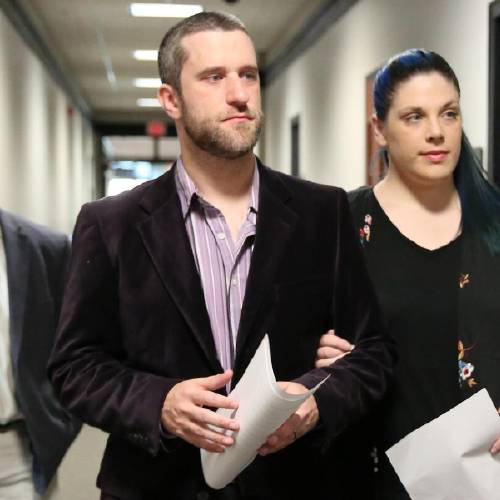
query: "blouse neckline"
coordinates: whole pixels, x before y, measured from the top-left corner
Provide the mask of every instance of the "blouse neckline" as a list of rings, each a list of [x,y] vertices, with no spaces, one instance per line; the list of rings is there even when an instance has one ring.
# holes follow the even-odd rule
[[[419,251],[429,255],[440,253],[461,240],[462,231],[449,241],[441,246],[434,249],[429,249],[420,245],[410,238],[403,234],[386,213],[375,195],[373,187],[370,187],[370,195],[376,208],[392,230],[399,235],[400,238],[408,245]]]

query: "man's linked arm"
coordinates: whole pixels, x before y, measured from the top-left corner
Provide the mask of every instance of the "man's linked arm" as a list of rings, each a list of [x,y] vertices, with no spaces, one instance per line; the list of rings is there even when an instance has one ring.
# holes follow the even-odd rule
[[[329,366],[312,370],[293,381],[310,388],[329,375],[329,379],[320,387],[314,396],[319,410],[319,418],[328,438],[333,438],[348,426],[370,412],[376,403],[381,400],[389,385],[396,360],[396,351],[394,342],[386,332],[378,302],[366,266],[361,246],[355,233],[346,194],[342,191],[338,197],[337,208],[337,252],[335,256],[335,281],[333,301],[333,313],[335,333],[355,346],[350,353]]]

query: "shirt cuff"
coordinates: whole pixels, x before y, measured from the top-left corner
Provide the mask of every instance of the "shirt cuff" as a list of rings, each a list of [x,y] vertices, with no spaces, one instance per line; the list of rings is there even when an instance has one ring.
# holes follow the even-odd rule
[[[175,449],[172,445],[176,441],[177,437],[165,429],[160,420],[159,425],[160,445],[163,451],[167,453],[171,453]]]

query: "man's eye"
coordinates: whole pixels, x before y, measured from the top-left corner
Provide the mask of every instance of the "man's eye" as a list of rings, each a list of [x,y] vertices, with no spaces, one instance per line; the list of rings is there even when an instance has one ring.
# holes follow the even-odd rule
[[[408,123],[413,123],[417,122],[421,119],[421,115],[418,113],[411,113],[405,117],[405,121],[410,122]]]
[[[211,82],[214,82],[219,81],[222,79],[222,75],[218,74],[216,74],[206,75],[205,79]]]
[[[245,72],[241,75],[243,79],[244,78],[250,80],[256,80],[257,78],[257,73],[252,71],[247,71],[249,72]]]

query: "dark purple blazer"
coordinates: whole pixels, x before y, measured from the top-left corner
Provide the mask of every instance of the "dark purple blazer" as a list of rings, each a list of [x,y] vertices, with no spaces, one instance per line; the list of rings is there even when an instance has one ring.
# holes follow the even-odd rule
[[[212,493],[203,481],[198,450],[177,438],[168,443],[168,453],[160,446],[159,425],[161,409],[167,392],[180,380],[211,375],[223,371],[217,359],[203,293],[184,224],[172,170],[161,177],[118,196],[103,199],[83,206],[74,231],[71,267],[62,310],[59,332],[49,368],[51,379],[64,405],[82,420],[110,433],[97,483],[103,491],[123,499],[208,499]],[[311,388],[328,374],[333,376],[315,393],[321,417],[319,427],[284,450],[265,458],[259,457],[235,480],[244,498],[277,500],[325,495],[336,499],[329,456],[334,450],[333,441],[342,430],[368,412],[386,389],[395,359],[394,348],[381,323],[377,302],[366,270],[358,239],[354,232],[346,195],[341,189],[314,184],[272,171],[260,163],[260,191],[256,238],[237,340],[234,371],[235,382],[240,378],[265,333],[269,333],[273,365],[277,380],[296,380]],[[333,325],[339,334],[356,344],[356,349],[329,369],[314,369],[314,359],[319,337]]]

